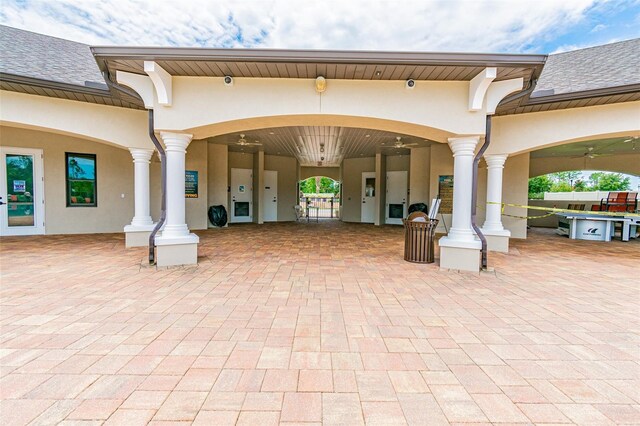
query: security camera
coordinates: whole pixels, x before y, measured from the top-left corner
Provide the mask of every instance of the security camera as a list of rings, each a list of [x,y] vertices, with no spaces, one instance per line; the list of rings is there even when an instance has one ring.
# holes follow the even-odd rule
[[[412,89],[414,88],[416,83],[415,80],[411,79],[407,79],[405,83],[405,88],[408,89]]]
[[[232,86],[234,81],[232,77],[230,76],[225,76],[224,79],[224,84],[227,86]]]

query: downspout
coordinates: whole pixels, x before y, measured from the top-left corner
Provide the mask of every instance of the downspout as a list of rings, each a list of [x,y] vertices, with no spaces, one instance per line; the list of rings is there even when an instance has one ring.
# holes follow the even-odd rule
[[[149,237],[149,264],[151,265],[155,263],[155,239],[156,235],[163,225],[166,219],[166,200],[167,164],[165,151],[155,134],[154,127],[154,110],[149,108],[149,136],[159,153],[161,164],[161,210],[160,217]]]
[[[155,134],[154,119],[154,109],[148,109],[148,133],[151,140],[159,154],[161,163],[161,210],[160,217],[149,237],[149,264],[155,263],[155,237],[163,225],[166,219],[166,158],[165,151],[162,145],[158,140]],[[144,102],[138,93],[114,82],[110,80],[106,70],[103,74],[106,84],[113,89],[121,92],[138,99]]]
[[[482,270],[487,270],[488,264],[488,259],[487,240],[477,224],[477,202],[478,180],[478,168],[480,160],[490,145],[491,135],[491,115],[487,115],[485,129],[485,141],[476,155],[474,159],[472,181],[472,194],[471,223],[474,230],[482,243],[481,256],[481,266]],[[528,88],[523,91],[507,97],[502,100],[498,105],[502,103],[507,103],[519,99],[532,93],[537,83],[537,79],[531,79]]]

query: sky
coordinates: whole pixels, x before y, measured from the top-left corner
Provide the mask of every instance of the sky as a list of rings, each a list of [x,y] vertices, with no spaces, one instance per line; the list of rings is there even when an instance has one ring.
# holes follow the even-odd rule
[[[311,0],[254,0],[250,1],[164,0],[1,0],[0,23],[10,26],[93,45],[284,48],[421,51],[442,51],[533,53],[554,53],[640,37],[640,0],[524,0],[406,1],[352,0],[329,1]]]

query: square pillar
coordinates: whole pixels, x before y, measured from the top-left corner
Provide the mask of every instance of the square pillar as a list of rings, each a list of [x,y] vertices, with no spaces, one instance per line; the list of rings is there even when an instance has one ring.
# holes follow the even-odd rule
[[[508,252],[509,246],[509,239],[511,234],[509,230],[504,229],[501,218],[502,186],[504,165],[508,155],[485,155],[485,160],[488,172],[487,177],[487,193],[486,216],[485,222],[482,228],[482,233],[486,236],[488,250],[500,252]]]
[[[445,269],[452,269],[479,272],[480,268],[480,253],[482,245],[472,228],[471,222],[473,164],[475,149],[479,141],[479,136],[449,138],[448,143],[453,153],[454,161],[454,178],[452,224],[447,236],[443,237],[439,240],[440,252],[440,268]]]
[[[148,246],[149,242],[149,236],[155,225],[152,220],[150,213],[149,167],[151,157],[154,151],[150,149],[129,148],[133,158],[134,168],[134,216],[131,223],[124,227],[126,248],[133,247]]]
[[[185,181],[185,165],[186,149],[192,139],[192,135],[165,132],[161,132],[161,137],[165,145],[167,178],[166,187],[166,219],[161,235],[156,237],[156,265],[160,267],[165,266],[197,264],[197,247],[199,240],[198,236],[190,232],[186,224]]]

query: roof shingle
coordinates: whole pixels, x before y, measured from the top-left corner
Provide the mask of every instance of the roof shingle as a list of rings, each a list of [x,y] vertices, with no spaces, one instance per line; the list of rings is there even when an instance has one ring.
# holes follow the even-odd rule
[[[104,80],[97,65],[88,45],[35,33],[11,27],[0,25],[0,44],[2,48],[0,54],[0,72],[43,80],[52,81],[82,86],[86,86],[86,82],[98,83],[104,85]]]
[[[534,92],[532,98],[544,96],[586,91],[590,90],[623,86],[640,83],[640,38],[556,54],[549,55]]]

